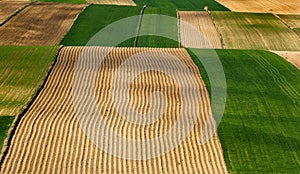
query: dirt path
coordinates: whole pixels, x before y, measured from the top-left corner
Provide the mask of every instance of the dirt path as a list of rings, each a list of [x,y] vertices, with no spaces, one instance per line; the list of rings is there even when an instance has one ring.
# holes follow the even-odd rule
[[[272,51],[282,57],[292,64],[297,68],[300,70],[300,53],[299,51],[295,52],[297,51],[294,52],[290,51]]]
[[[130,56],[147,51],[155,51],[161,55],[170,54],[178,58],[172,58],[171,64],[162,64],[166,69],[178,72],[174,74],[178,81],[183,81],[189,98],[194,95],[190,81],[185,81],[187,74],[179,67],[174,67],[173,62],[180,61],[187,66],[200,89],[201,101],[189,101],[191,106],[194,102],[201,107],[196,123],[189,134],[179,146],[161,156],[145,160],[134,160],[118,158],[101,150],[87,138],[78,121],[74,108],[72,92],[72,83],[75,63],[84,47],[66,47],[61,50],[56,64],[43,90],[21,121],[12,140],[10,149],[2,166],[2,173],[81,173],[226,173],[226,168],[223,157],[222,150],[217,134],[202,146],[198,142],[204,123],[208,117],[209,109],[209,98],[206,89],[197,69],[185,49],[160,49],[130,48],[120,48],[113,50],[103,62],[97,73],[95,93],[99,113],[103,114],[103,119],[109,127],[123,136],[138,140],[145,140],[158,137],[170,129],[177,120],[182,103],[179,94],[180,90],[174,79],[162,72],[152,70],[140,74],[129,84],[130,103],[140,114],[149,111],[149,94],[158,89],[164,94],[168,103],[165,112],[159,120],[150,125],[138,125],[125,121],[117,110],[127,109],[121,104],[119,108],[113,108],[111,82],[117,71],[123,70],[127,73],[121,73],[120,80],[131,76],[132,72],[141,70],[148,64],[134,64],[121,68]],[[102,54],[109,48],[92,47],[83,49],[88,57]],[[152,63],[158,60],[169,62],[159,56],[148,57],[141,56],[134,60],[140,59]],[[130,153],[135,150],[128,147],[122,150],[118,145],[109,145],[113,152],[120,150]],[[91,71],[87,66],[94,66],[95,62],[91,64],[84,64],[84,68],[79,70],[79,75],[87,71],[87,76],[83,80],[88,78]],[[172,146],[175,136],[164,143],[167,147]],[[90,107],[91,103],[85,100],[84,95],[80,101]],[[86,87],[89,88],[90,83],[85,83]],[[117,102],[125,100],[119,97]],[[185,130],[178,130],[179,134]],[[155,105],[156,99],[152,98]],[[191,115],[185,115],[187,119]]]
[[[22,11],[11,19],[0,28],[0,45],[57,45],[71,26],[74,20],[84,7],[86,5],[79,5],[56,3],[36,3],[31,5]]]
[[[207,39],[204,39],[195,37],[195,35],[189,31],[188,27],[181,22],[180,27],[180,36],[181,44],[186,47],[191,48],[222,48],[222,45],[220,39],[219,34],[216,29],[210,16],[207,12],[185,11],[178,11],[178,15],[181,21],[182,21],[186,22],[195,28],[202,35]]]
[[[135,6],[136,6],[135,2],[132,0],[87,0],[88,3],[99,4],[109,4],[120,5]]]
[[[16,11],[21,8],[28,4],[29,4],[29,2],[15,1],[0,1],[0,23],[2,23]]]
[[[285,1],[279,0],[218,0],[216,1],[220,3],[223,5],[233,11],[240,12],[262,12],[260,13],[272,12],[276,14],[300,14],[300,1],[298,0],[283,0]]]

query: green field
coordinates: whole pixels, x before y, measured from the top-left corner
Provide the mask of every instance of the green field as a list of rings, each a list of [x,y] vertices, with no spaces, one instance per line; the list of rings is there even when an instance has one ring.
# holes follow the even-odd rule
[[[300,134],[299,130],[300,124],[300,71],[280,57],[270,52],[254,50],[216,50],[223,65],[227,81],[227,100],[225,112],[218,130],[219,137],[222,145],[227,168],[230,173],[298,173],[300,170]],[[205,71],[201,68],[200,70],[206,84],[208,84],[208,79]],[[208,55],[209,50],[196,50],[202,52],[202,55]],[[200,62],[194,61],[201,67]]]
[[[52,2],[67,3],[81,4],[85,4],[87,2],[84,0],[40,0],[40,2]]]
[[[225,12],[210,12],[214,18],[214,20],[218,27],[224,40],[225,48],[234,49],[263,49],[270,50],[287,51],[291,51],[300,50],[300,39],[297,35],[293,30],[289,28],[277,18],[271,14],[253,13],[247,13]]]
[[[110,5],[90,5],[80,14],[78,18],[74,23],[70,30],[61,42],[62,45],[71,46],[83,46],[87,44],[91,37],[92,37],[102,29],[112,23],[121,19],[132,16],[139,15],[142,7],[117,6]],[[124,43],[120,46],[133,46],[134,42],[134,38]],[[136,32],[136,29],[138,25],[138,19],[134,24],[132,32]],[[118,28],[122,30],[123,25]],[[104,46],[114,46],[116,45],[110,45]],[[109,40],[106,40],[107,43],[109,43]],[[109,39],[110,36],[107,36]],[[113,37],[117,37],[116,35]]]
[[[159,8],[147,7],[144,12],[144,16],[142,20],[140,32],[142,34],[149,35],[147,36],[142,36],[138,37],[137,44],[138,47],[178,47],[179,43],[178,42],[171,39],[170,38],[177,38],[178,40],[178,34],[176,14],[176,10],[168,8]],[[165,19],[159,16],[154,17],[150,17],[146,15],[148,14],[154,14],[165,15],[170,16],[172,20],[168,20],[168,18]],[[164,37],[160,37],[161,35],[165,35],[170,37],[168,38]]]
[[[167,8],[179,9],[183,10],[184,9],[191,10],[200,9],[198,10],[203,10],[205,6],[209,6],[209,10],[217,10],[219,11],[228,10],[228,9],[220,4],[213,0],[133,0],[139,5],[146,5],[150,7],[154,7]]]
[[[2,144],[1,144],[6,136],[6,132],[14,117],[15,116],[21,113],[24,108],[29,103],[41,84],[42,84],[49,69],[55,58],[58,46],[54,47],[30,47],[24,46],[20,47],[16,46],[0,46],[0,85],[1,87],[0,96],[0,144],[2,148]]]

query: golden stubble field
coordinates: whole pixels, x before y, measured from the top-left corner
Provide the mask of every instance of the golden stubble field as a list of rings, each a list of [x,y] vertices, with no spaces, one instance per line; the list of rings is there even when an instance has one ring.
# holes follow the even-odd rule
[[[74,4],[52,3],[34,3],[23,10],[18,14],[12,18],[7,22],[0,28],[0,45],[35,45],[33,46],[41,45],[45,45],[50,46],[59,44],[60,40],[62,39],[73,23],[73,22],[77,16],[83,9],[87,5],[81,4]]]
[[[75,113],[72,98],[72,83],[75,64],[84,47],[64,47],[60,52],[56,63],[42,91],[22,119],[16,131],[1,169],[1,173],[51,173],[57,171],[64,173],[177,173],[223,173],[227,172],[219,139],[216,133],[206,144],[200,145],[198,141],[205,122],[208,117],[210,109],[209,97],[203,82],[195,65],[185,49],[117,48],[110,52],[108,56],[101,65],[97,75],[95,91],[99,110],[108,126],[123,136],[134,139],[144,140],[164,134],[176,122],[180,106],[178,87],[168,75],[157,71],[148,71],[138,75],[130,85],[130,100],[133,107],[141,113],[146,112],[149,108],[148,95],[157,89],[165,95],[168,102],[166,111],[158,121],[151,125],[143,126],[126,122],[112,106],[111,87],[112,78],[119,67],[128,57],[146,50],[153,50],[174,55],[189,68],[200,89],[201,97],[199,115],[196,123],[189,135],[180,145],[171,151],[161,156],[146,160],[133,160],[118,158],[101,150],[87,138],[81,128]],[[97,55],[107,48],[98,47],[85,48],[89,55]],[[179,79],[184,81],[186,75],[181,73],[180,68],[165,64],[165,68],[174,68],[179,72],[174,75]],[[140,69],[143,65],[138,64],[133,67],[129,67],[131,71]],[[121,75],[125,77],[131,74],[129,69],[127,73]],[[167,146],[172,144],[172,141],[164,142]],[[112,146],[112,150],[117,150],[118,146]],[[143,59],[153,59],[150,57],[139,57]],[[186,82],[186,87],[190,87],[190,82]],[[81,101],[88,105],[90,103]],[[192,92],[187,95],[194,95]]]

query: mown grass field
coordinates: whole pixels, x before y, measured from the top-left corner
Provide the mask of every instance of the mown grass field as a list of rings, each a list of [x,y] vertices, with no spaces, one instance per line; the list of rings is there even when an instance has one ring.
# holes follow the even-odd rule
[[[6,132],[14,117],[22,112],[23,108],[27,105],[37,91],[39,87],[43,82],[48,71],[55,58],[56,53],[58,49],[58,46],[52,47],[29,47],[25,46],[20,47],[14,46],[0,46],[0,84],[1,88],[0,93],[0,148],[2,147],[2,143],[6,136]]]
[[[114,22],[122,19],[128,17],[132,16],[139,15],[142,7],[121,6],[107,5],[91,5],[85,9],[79,16],[75,22],[70,30],[61,42],[62,45],[71,46],[82,46],[86,45],[90,38],[94,36],[98,32],[105,27]],[[133,46],[134,42],[134,38],[130,40],[125,42],[120,46]],[[136,21],[136,26],[131,27],[135,29],[138,27],[138,21]],[[114,45],[105,45],[108,46],[116,46]]]
[[[286,26],[281,21],[271,14],[253,13],[247,13],[225,12],[211,12],[212,15],[221,33],[224,40],[225,48],[234,49],[259,49],[274,50],[289,51],[300,50],[300,39],[294,31]]]
[[[141,25],[140,34],[145,34],[147,35],[138,37],[137,44],[138,47],[160,47],[171,48],[178,47],[179,43],[178,42],[171,39],[169,38],[177,38],[178,40],[178,31],[176,15],[176,10],[171,8],[159,8],[147,7],[144,12],[144,14]],[[166,15],[172,17],[173,20],[169,20],[162,17],[158,15]],[[146,16],[150,14],[158,14],[156,17],[152,17]],[[164,37],[160,37],[160,35],[166,35],[170,37],[168,38]]]
[[[227,81],[227,100],[225,112],[218,130],[228,171],[231,173],[298,173],[300,170],[300,134],[299,130],[300,124],[300,72],[293,66],[277,55],[266,51],[250,50],[246,51],[240,50],[216,50],[223,65]],[[204,70],[199,62],[195,61],[200,68],[204,80],[208,85],[208,79]],[[207,55],[208,50],[197,50],[202,51],[202,55]]]
[[[165,8],[165,7],[169,8],[178,9],[186,9],[193,10],[197,9],[199,10],[203,10],[205,6],[209,6],[209,10],[217,10],[219,11],[228,10],[228,9],[220,4],[213,0],[134,0],[136,4],[142,6],[142,5],[146,5],[150,7],[158,7]]]

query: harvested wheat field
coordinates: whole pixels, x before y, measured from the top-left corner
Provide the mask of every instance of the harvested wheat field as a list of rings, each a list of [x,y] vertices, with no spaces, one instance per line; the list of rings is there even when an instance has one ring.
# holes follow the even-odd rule
[[[101,173],[226,173],[226,168],[223,158],[222,149],[216,132],[206,144],[200,145],[198,142],[204,123],[209,116],[209,96],[197,69],[185,49],[175,49],[117,48],[111,51],[101,64],[99,69],[95,68],[99,60],[99,56],[107,52],[111,48],[95,47],[64,47],[59,54],[57,62],[44,88],[28,111],[21,120],[1,169],[3,173]],[[129,146],[122,148],[119,142],[103,145],[111,150],[108,154],[101,150],[99,145],[93,142],[82,128],[84,120],[89,124],[88,129],[96,128],[95,131],[103,128],[96,126],[97,121],[88,119],[93,103],[87,100],[89,95],[86,91],[77,91],[76,95],[84,94],[78,98],[71,94],[78,85],[82,85],[87,90],[95,90],[96,105],[99,108],[97,112],[101,114],[102,118],[109,130],[111,129],[126,138],[134,139],[138,142],[142,140],[154,139],[168,131],[177,122],[181,120],[177,117],[181,112],[179,108],[190,112],[191,108],[186,109],[181,108],[182,103],[179,94],[181,90],[174,81],[181,81],[186,85],[182,88],[189,92],[184,94],[188,98],[188,107],[195,103],[202,107],[197,114],[196,123],[189,134],[179,146],[162,155],[143,160],[133,160],[129,158],[118,158],[110,152],[135,153],[136,149]],[[166,97],[167,103],[165,111],[160,119],[149,125],[134,124],[125,120],[120,111],[128,109],[123,104],[124,98],[117,95],[117,102],[113,104],[113,89],[112,85],[113,79],[120,83],[119,91],[122,96],[126,87],[130,96],[129,102],[134,109],[141,114],[147,113],[151,108],[149,102],[157,106],[157,95],[148,96],[156,90],[161,91]],[[201,100],[197,101],[189,100],[194,97],[191,81],[186,81],[187,74],[179,67],[173,66],[176,61],[183,63],[189,70],[197,86],[200,90]],[[157,61],[162,61],[163,66],[168,71],[174,71],[175,80],[165,73],[149,69],[136,76],[132,75],[151,64],[156,65]],[[74,66],[80,55],[84,55],[92,62],[85,64],[80,68]],[[162,144],[171,147],[177,137],[170,137]],[[86,80],[95,74],[95,88],[90,88],[92,83]],[[144,51],[150,51],[151,55],[138,56],[133,59],[128,58],[136,54],[143,54]],[[140,156],[159,153],[162,149],[151,150]],[[75,102],[81,102],[83,108],[74,108],[73,98]],[[72,85],[77,77],[86,83]],[[185,125],[189,125],[190,115],[184,115]],[[164,58],[163,54],[171,54],[179,58]],[[105,136],[105,128],[104,134],[100,133],[98,139],[113,138]],[[122,83],[125,78],[133,78],[131,83]],[[81,121],[79,112],[85,113],[85,117]],[[136,64],[136,61],[149,61],[144,64]],[[179,130],[178,136],[185,130]],[[155,107],[155,112],[160,109]],[[113,106],[117,103],[117,107]]]
[[[136,6],[135,2],[132,0],[87,0],[88,3],[99,4],[107,4],[120,5],[135,6]]]
[[[297,68],[300,70],[300,54],[299,50],[297,53],[297,51],[293,52],[289,51],[272,51],[282,57],[292,64]]]
[[[214,25],[212,20],[210,16],[207,12],[193,11],[178,11],[178,17],[180,20],[185,22],[189,24],[195,28],[199,33],[205,37],[205,39],[195,37],[195,35],[187,29],[187,25],[182,25],[182,22],[180,22],[180,40],[182,45],[189,48],[222,48],[222,46],[219,34]]]
[[[272,14],[252,13],[225,12],[217,12],[215,11],[211,13],[218,28],[222,36],[224,43],[224,47],[230,49],[261,49],[283,51],[295,51],[300,50],[300,39],[296,33],[292,29],[288,28],[285,24],[273,15]]]
[[[216,1],[233,11],[238,12],[258,12],[262,13],[271,12],[277,14],[300,14],[300,1],[298,0],[248,0],[218,0]]]
[[[11,19],[0,28],[0,45],[44,45],[46,46],[57,45],[71,26],[73,22],[77,16],[82,10],[86,6],[79,4],[72,4],[50,3],[35,3],[22,11]]]
[[[1,24],[5,21],[12,15],[17,11],[22,8],[26,6],[26,5],[30,3],[28,2],[16,1],[0,1],[0,24]]]
[[[279,15],[279,17],[285,21],[291,28],[300,28],[300,15]]]

